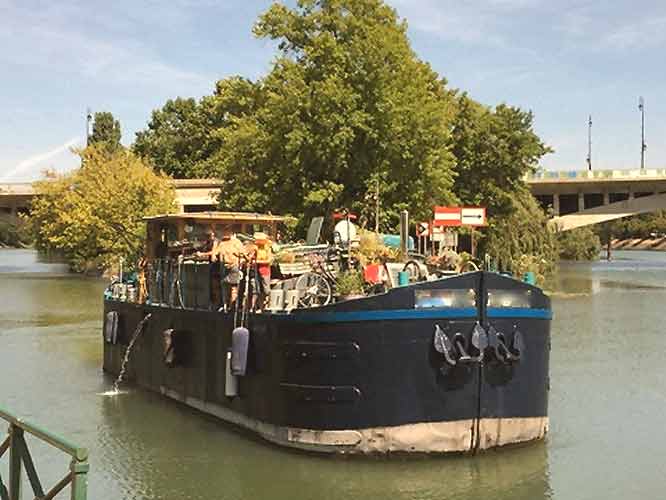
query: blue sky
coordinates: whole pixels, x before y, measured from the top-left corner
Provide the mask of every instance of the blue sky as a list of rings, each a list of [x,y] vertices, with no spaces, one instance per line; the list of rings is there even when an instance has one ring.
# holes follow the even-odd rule
[[[216,80],[236,73],[254,79],[266,73],[275,54],[272,43],[252,37],[251,28],[258,15],[270,5],[270,0],[73,1],[51,2],[0,0],[0,181],[32,180],[45,168],[64,170],[77,164],[68,149],[84,140],[86,108],[111,111],[122,122],[124,143],[131,144],[135,132],[145,126],[151,111],[173,97],[209,94]],[[416,53],[457,88],[467,90],[471,96],[490,106],[504,101],[534,111],[536,131],[557,151],[543,159],[542,166],[552,169],[585,169],[588,113],[593,115],[593,167],[598,168],[636,168],[640,160],[640,117],[637,105],[640,94],[646,101],[647,168],[666,168],[666,2],[514,0],[388,0],[409,23],[409,35]]]

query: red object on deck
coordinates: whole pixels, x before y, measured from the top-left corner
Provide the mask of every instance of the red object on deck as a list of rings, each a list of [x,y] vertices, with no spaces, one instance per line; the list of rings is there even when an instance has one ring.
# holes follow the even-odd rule
[[[333,212],[332,216],[334,220],[350,218],[348,219],[352,220],[356,220],[357,218],[358,217],[354,214],[350,213],[347,214],[343,212]]]
[[[384,269],[383,265],[379,264],[370,264],[364,267],[364,278],[367,283],[374,284],[378,284],[384,282]]]

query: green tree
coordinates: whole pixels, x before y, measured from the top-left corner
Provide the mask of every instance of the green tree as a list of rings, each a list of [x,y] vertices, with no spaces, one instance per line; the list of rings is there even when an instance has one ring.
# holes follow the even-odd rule
[[[453,121],[452,134],[452,151],[456,160],[456,176],[454,189],[463,204],[485,206],[489,215],[489,228],[480,232],[479,250],[494,257],[501,268],[521,274],[527,270],[534,271],[541,283],[550,278],[554,271],[553,263],[557,258],[557,244],[554,234],[547,228],[547,218],[530,193],[524,180],[525,174],[536,169],[541,158],[551,151],[533,131],[533,114],[520,109],[502,104],[493,109],[480,105],[463,93],[458,98],[457,112]]]
[[[202,168],[201,163],[212,155],[211,132],[213,124],[209,118],[204,105],[191,98],[187,99],[177,98],[169,101],[160,109],[153,111],[151,119],[146,130],[137,132],[133,151],[143,158],[148,160],[155,168],[176,178],[201,177],[206,177],[207,172]]]
[[[62,253],[74,270],[105,269],[116,263],[121,256],[131,265],[140,255],[145,235],[145,224],[141,217],[169,212],[174,210],[175,193],[167,176],[156,174],[133,154],[122,149],[109,153],[104,143],[87,147],[79,152],[85,167],[64,175],[51,175],[49,179],[34,184],[36,196],[33,201],[30,220],[37,248],[44,250],[56,250]]]
[[[598,260],[601,249],[601,241],[599,237],[591,227],[582,227],[572,230],[558,233],[557,238],[558,239],[559,257],[565,260]]]
[[[225,181],[220,199],[222,207],[281,212],[309,216],[343,206],[351,208],[367,220],[374,220],[374,204],[365,202],[380,178],[382,206],[389,226],[395,226],[400,209],[408,209],[416,217],[427,217],[433,204],[453,202],[453,158],[449,150],[449,124],[454,111],[453,95],[434,71],[414,55],[406,35],[406,24],[398,19],[395,11],[379,0],[300,0],[294,10],[276,3],[259,18],[254,30],[256,36],[278,41],[280,53],[271,72],[261,81],[252,106],[230,116],[228,125],[218,130],[221,148],[211,161]]]
[[[88,145],[103,145],[108,151],[112,152],[121,148],[121,129],[119,121],[115,119],[112,113],[108,112],[95,112],[94,117],[92,131],[91,135],[88,140]]]
[[[526,270],[534,272],[540,285],[544,285],[555,274],[555,264],[558,258],[558,245],[555,232],[548,224],[548,218],[535,199],[526,188],[519,188],[511,196],[511,205],[508,215],[491,218],[488,228],[484,229],[485,235],[483,242],[484,252],[490,256],[492,262],[501,270],[510,271],[520,278]]]
[[[543,143],[533,130],[533,114],[520,109],[502,104],[493,109],[485,107],[472,100],[464,93],[459,97],[457,112],[453,122],[453,146],[452,151],[456,159],[456,177],[454,189],[464,204],[486,206],[491,217],[509,216],[516,208],[514,194],[525,189],[524,175],[537,169],[539,160],[552,150]]]
[[[241,77],[231,77],[217,82],[214,94],[198,101],[192,98],[177,98],[169,101],[160,109],[153,111],[146,130],[137,132],[133,151],[161,171],[175,178],[213,177],[217,172],[216,165],[209,160],[221,147],[221,130],[228,125],[234,118],[252,109],[256,100],[259,86]]]

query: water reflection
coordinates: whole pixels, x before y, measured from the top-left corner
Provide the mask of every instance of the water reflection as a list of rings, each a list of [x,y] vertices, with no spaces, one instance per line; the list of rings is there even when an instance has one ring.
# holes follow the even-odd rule
[[[485,453],[476,457],[466,456],[427,458],[344,458],[326,457],[285,450],[233,429],[206,416],[141,390],[137,390],[120,397],[101,398],[102,417],[97,447],[103,448],[116,477],[122,477],[126,487],[139,484],[142,492],[149,498],[218,498],[222,499],[279,498],[289,499],[306,498],[382,498],[412,499],[499,498],[526,499],[549,498],[547,446],[541,444]],[[158,422],[145,418],[152,413],[161,415]],[[208,489],[202,492],[201,484]]]

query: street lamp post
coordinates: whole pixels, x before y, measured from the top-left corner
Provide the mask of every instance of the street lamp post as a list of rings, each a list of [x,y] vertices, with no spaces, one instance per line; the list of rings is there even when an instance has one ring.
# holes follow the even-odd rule
[[[592,132],[592,119],[590,114],[588,124],[588,155],[587,157],[588,171],[592,171],[592,149],[591,151],[592,140],[591,136]]]
[[[644,115],[644,100],[642,96],[639,99],[639,105],[638,107],[641,114],[641,170],[645,169],[645,153],[646,149],[645,138]]]

